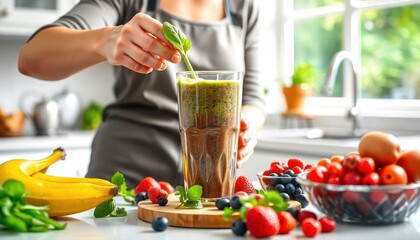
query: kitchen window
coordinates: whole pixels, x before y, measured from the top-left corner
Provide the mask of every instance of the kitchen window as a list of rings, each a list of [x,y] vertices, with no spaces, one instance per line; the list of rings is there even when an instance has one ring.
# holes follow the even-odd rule
[[[349,69],[342,62],[335,84],[333,94],[330,98],[323,93],[322,88],[332,57],[340,50],[350,50],[359,78],[359,99],[358,103],[363,116],[420,118],[420,14],[420,0],[290,0],[286,1],[276,1],[278,13],[276,17],[277,45],[278,57],[276,71],[277,80],[286,79],[291,76],[296,65],[303,63],[313,64],[318,74],[314,86],[314,93],[308,104],[308,109],[316,115],[344,115],[345,107],[349,105],[352,88],[351,78],[347,78]]]

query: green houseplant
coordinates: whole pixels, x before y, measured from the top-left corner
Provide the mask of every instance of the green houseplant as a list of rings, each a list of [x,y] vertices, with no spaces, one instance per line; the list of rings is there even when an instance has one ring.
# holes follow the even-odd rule
[[[297,114],[305,112],[304,106],[306,98],[311,94],[312,84],[314,80],[316,74],[313,66],[309,64],[301,64],[296,66],[295,70],[291,78],[291,83],[288,85],[284,84],[282,89],[286,101],[287,107],[287,113],[295,113]]]

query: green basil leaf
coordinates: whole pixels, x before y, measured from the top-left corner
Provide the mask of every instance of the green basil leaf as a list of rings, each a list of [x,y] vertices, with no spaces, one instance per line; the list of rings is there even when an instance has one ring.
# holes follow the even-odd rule
[[[176,195],[178,195],[181,197],[179,198],[181,203],[183,203],[187,198],[187,193],[184,187],[182,186],[176,186],[177,191]]]
[[[113,217],[122,217],[127,216],[127,212],[126,212],[125,208],[121,208],[117,207],[115,211],[113,213],[112,212],[110,216]]]
[[[101,218],[105,217],[109,215],[113,212],[116,207],[116,204],[114,199],[110,199],[103,202],[96,207],[94,211],[94,216],[97,218]]]
[[[237,212],[230,207],[225,207],[224,210],[223,218],[226,222],[234,212]]]
[[[203,208],[203,206],[200,200],[187,200],[184,204],[185,207],[189,208],[198,209]]]
[[[131,196],[123,196],[124,201],[131,204],[135,204],[135,201],[133,197]]]
[[[111,181],[112,183],[116,185],[120,188],[120,186],[125,185],[125,179],[123,175],[118,171],[112,176]]]
[[[203,192],[202,187],[203,186],[197,185],[192,185],[188,190],[187,196],[189,200],[194,200],[192,201],[200,200]]]

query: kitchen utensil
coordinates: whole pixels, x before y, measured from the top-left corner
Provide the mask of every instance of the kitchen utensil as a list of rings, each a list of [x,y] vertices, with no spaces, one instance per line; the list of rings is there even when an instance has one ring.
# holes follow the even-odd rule
[[[67,88],[64,88],[62,91],[54,95],[51,99],[57,102],[60,108],[60,128],[67,130],[75,129],[78,125],[80,118],[82,110],[82,102],[80,97],[76,92],[71,91]]]
[[[39,93],[31,91],[32,92],[27,92],[22,95],[19,101],[20,107],[25,113],[26,115],[31,117],[33,123],[36,130],[37,135],[56,135],[60,126],[60,110],[59,106],[57,102],[44,96],[34,104],[31,111],[27,110],[27,101],[30,97],[34,97],[34,93],[39,95]]]
[[[184,208],[176,209],[179,204],[179,196],[172,194],[168,198],[168,204],[164,207],[159,206],[158,204],[154,204],[149,200],[141,201],[138,205],[138,218],[147,222],[152,222],[153,219],[158,216],[168,218],[170,226],[180,227],[201,228],[221,228],[230,229],[233,222],[239,218],[239,213],[234,213],[227,222],[223,218],[224,210],[219,210],[214,206],[197,209]],[[291,200],[288,206],[300,209],[300,204],[296,201]]]

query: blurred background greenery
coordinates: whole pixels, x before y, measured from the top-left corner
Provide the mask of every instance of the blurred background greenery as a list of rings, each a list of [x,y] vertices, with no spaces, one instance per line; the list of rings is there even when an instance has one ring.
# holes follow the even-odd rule
[[[420,51],[420,4],[386,9],[362,10],[360,16],[361,68],[359,72],[362,98],[393,99],[420,99]],[[321,87],[326,77],[330,61],[334,54],[343,48],[343,31],[344,15],[340,13],[295,21],[295,65],[306,63],[312,64],[318,73],[314,82],[315,93],[322,96]],[[294,10],[327,6],[338,4],[343,4],[344,0],[294,0]],[[333,96],[338,97],[343,96],[343,88],[342,69],[340,69],[334,90]]]

